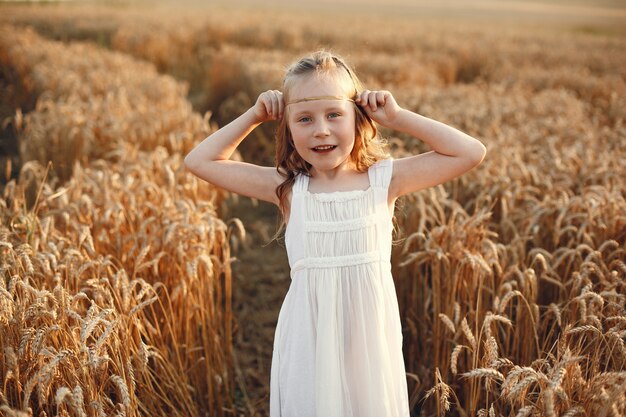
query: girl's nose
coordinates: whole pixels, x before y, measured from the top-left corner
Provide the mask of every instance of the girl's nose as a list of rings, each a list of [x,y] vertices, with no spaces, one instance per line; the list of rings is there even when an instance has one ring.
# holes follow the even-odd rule
[[[330,131],[329,130],[328,125],[325,120],[322,120],[315,124],[315,129],[314,133],[316,137],[324,137],[330,135]]]

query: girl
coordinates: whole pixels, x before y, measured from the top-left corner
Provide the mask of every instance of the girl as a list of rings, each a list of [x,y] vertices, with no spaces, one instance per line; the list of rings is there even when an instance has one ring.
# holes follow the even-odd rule
[[[270,383],[270,417],[409,417],[409,407],[402,348],[402,332],[390,261],[394,204],[399,196],[436,185],[461,175],[479,164],[485,156],[486,149],[479,141],[453,128],[400,107],[390,92],[364,90],[354,73],[339,56],[322,51],[303,58],[288,69],[281,92],[274,90],[261,93],[254,106],[232,122],[209,136],[185,157],[185,166],[198,177],[230,191],[277,204],[286,225],[285,238],[292,280],[279,314],[273,348]],[[239,143],[256,127],[269,120],[278,120],[275,168],[228,160]],[[395,160],[390,159],[374,123],[415,136],[429,145],[433,151]]]

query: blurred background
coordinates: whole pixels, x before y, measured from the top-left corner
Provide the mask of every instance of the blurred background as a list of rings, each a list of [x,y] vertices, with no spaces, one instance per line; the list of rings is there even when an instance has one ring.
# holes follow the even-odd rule
[[[487,416],[626,415],[626,127],[626,2],[606,0],[478,1],[227,1],[0,2],[0,272],[1,415],[92,415],[269,416],[269,374],[276,319],[290,281],[283,239],[271,240],[280,220],[275,206],[222,191],[193,177],[182,165],[182,157],[213,131],[247,110],[263,90],[280,88],[285,67],[304,54],[324,47],[344,57],[369,89],[390,89],[401,106],[458,128],[482,141],[489,151],[483,164],[463,177],[400,199],[396,212],[399,226],[392,261],[403,326],[404,348],[412,416]],[[257,128],[240,146],[234,158],[264,165],[274,165],[274,122]],[[395,159],[429,150],[419,139],[381,129]]]

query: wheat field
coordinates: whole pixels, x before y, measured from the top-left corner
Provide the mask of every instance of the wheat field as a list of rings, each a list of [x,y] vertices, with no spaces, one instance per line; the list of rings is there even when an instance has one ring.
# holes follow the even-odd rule
[[[323,1],[304,9],[281,0],[262,7],[253,0],[235,6],[226,2],[187,6],[113,3],[108,7],[90,4],[0,5],[0,120],[0,383],[0,416],[267,416],[272,339],[280,304],[290,283],[282,239],[268,244],[277,224],[277,212],[269,205],[232,195],[198,180],[183,168],[182,157],[206,136],[251,106],[261,91],[279,87],[284,68],[302,54],[324,46],[346,57],[368,88],[389,88],[402,106],[458,128],[481,140],[489,151],[482,165],[458,179],[402,198],[396,210],[399,231],[391,259],[403,326],[404,350],[412,416],[626,416],[626,31],[626,10],[618,1],[454,2],[439,7],[428,1],[395,1],[383,10],[374,2],[352,0],[336,6]],[[260,127],[242,143],[235,158],[272,165],[274,124]],[[394,158],[428,150],[418,139],[382,129]]]

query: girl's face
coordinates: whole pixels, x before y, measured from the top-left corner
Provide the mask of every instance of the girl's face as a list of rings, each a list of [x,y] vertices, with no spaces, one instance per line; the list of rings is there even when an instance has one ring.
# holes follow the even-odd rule
[[[349,164],[351,160],[350,155],[353,149],[355,141],[355,108],[346,93],[346,89],[336,79],[328,75],[304,77],[294,84],[289,98],[290,102],[302,99],[328,96],[335,97],[345,97],[345,99],[318,99],[289,104],[286,113],[287,121],[296,150],[301,157],[312,165],[316,170],[321,171],[331,170]]]

